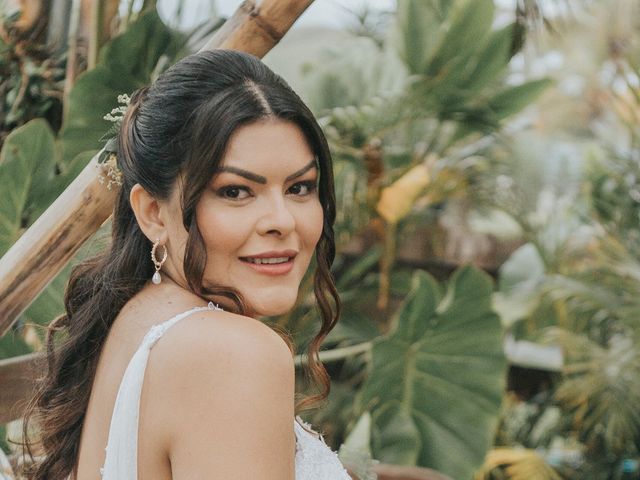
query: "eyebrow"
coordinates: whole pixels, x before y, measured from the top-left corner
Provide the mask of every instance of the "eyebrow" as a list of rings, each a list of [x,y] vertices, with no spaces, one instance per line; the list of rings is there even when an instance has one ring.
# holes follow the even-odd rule
[[[256,183],[263,184],[267,184],[267,178],[265,177],[246,170],[230,166],[223,166],[218,169],[218,172],[226,172],[235,174]],[[286,177],[285,182],[288,182],[305,174],[305,173],[313,168],[317,168],[317,161],[315,158],[301,169]]]
[[[317,160],[315,157],[314,159],[310,161],[307,165],[286,178],[285,181],[287,182],[294,179],[299,177],[305,174],[305,173],[313,168],[317,168]]]

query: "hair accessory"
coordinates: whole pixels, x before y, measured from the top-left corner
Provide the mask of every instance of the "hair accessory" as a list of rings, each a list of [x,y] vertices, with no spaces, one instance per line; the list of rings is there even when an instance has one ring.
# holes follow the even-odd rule
[[[157,260],[155,255],[157,247],[160,245],[160,240],[158,239],[154,243],[151,252],[151,258],[156,270],[152,277],[152,282],[155,284],[161,284],[161,279],[160,270],[167,258],[167,249],[165,245],[164,250],[164,254],[161,261]]]
[[[116,186],[118,187],[123,185],[121,170],[117,167],[117,157],[115,153],[104,150],[102,152],[107,154],[100,159],[96,165],[100,170],[98,177],[98,182],[103,185],[110,191]]]
[[[107,142],[99,154],[96,166],[100,171],[98,175],[98,179],[99,183],[105,185],[108,190],[122,186],[123,182],[122,173],[117,164],[117,137],[127,109],[131,100],[128,95],[124,94],[118,96],[117,100],[120,105],[104,116],[103,119],[114,123],[104,136],[100,139]]]

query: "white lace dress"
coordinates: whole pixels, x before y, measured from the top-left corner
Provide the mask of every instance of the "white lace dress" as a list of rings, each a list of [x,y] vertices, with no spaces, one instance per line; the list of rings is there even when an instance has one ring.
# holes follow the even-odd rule
[[[150,351],[154,345],[170,327],[196,311],[219,308],[210,302],[208,307],[197,307],[182,313],[160,324],[153,326],[145,336],[140,346],[133,356],[125,371],[117,396],[111,421],[104,466],[99,470],[103,480],[137,480],[137,439],[140,399],[144,375]],[[305,430],[299,423],[309,427],[298,417],[292,421],[296,439],[295,470],[295,480],[350,480],[351,478],[342,465],[336,453],[327,446],[321,436],[316,437]]]

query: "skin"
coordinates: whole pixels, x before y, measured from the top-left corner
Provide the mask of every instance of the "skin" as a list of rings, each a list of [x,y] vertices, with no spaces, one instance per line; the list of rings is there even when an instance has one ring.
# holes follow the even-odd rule
[[[256,318],[286,313],[294,306],[300,285],[322,231],[323,213],[315,187],[318,177],[313,154],[300,130],[292,123],[269,118],[238,128],[230,139],[222,164],[224,170],[212,177],[196,208],[196,217],[207,251],[204,280],[234,288],[243,296],[248,310],[246,316],[211,310],[199,312],[170,328],[151,350],[141,395],[138,437],[138,480],[170,480],[220,478],[278,480],[293,480],[295,448],[293,429],[295,375],[293,359],[286,343],[271,329]],[[207,303],[188,290],[182,266],[187,235],[182,223],[179,182],[167,201],[156,200],[139,185],[133,187],[129,198],[141,230],[152,241],[159,239],[169,255],[161,270],[162,281],[158,286],[150,282],[124,306],[111,328],[99,359],[82,435],[76,480],[93,479],[104,460],[110,421],[119,385],[128,363],[150,327],[193,307]],[[297,251],[290,272],[280,275],[265,275],[248,266],[242,258],[266,252],[286,250]],[[163,257],[163,248],[158,248],[157,258]]]
[[[316,188],[318,173],[313,154],[299,128],[290,122],[269,119],[260,121],[238,128],[231,137],[222,164],[222,171],[211,180],[196,209],[196,217],[207,251],[205,280],[237,289],[242,295],[248,307],[248,315],[254,318],[282,314],[290,310],[296,301],[299,285],[307,269],[322,230],[323,215]],[[136,184],[131,191],[131,203],[144,233],[152,241],[157,239],[168,249],[168,258],[161,271],[164,280],[168,278],[184,289],[188,290],[182,267],[187,234],[182,224],[179,188],[175,188],[168,202],[157,201]],[[296,252],[292,270],[285,275],[271,276],[257,272],[241,259],[266,252],[292,250]],[[157,258],[162,258],[162,249],[158,248]]]

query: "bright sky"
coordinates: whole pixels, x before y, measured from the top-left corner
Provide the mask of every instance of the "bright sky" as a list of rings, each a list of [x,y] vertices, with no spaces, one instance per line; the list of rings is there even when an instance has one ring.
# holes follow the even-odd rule
[[[396,0],[315,0],[294,26],[315,26],[342,27],[351,22],[353,18],[349,15],[348,10],[361,11],[365,3],[372,9],[381,10],[395,10]],[[183,8],[182,16],[180,23],[182,27],[188,28],[196,25],[213,10],[226,17],[230,16],[242,2],[242,0],[182,0]],[[180,0],[158,0],[158,8],[163,19],[169,23],[175,24],[175,18],[176,6]],[[188,4],[188,8],[183,6]]]

